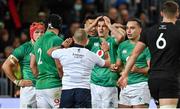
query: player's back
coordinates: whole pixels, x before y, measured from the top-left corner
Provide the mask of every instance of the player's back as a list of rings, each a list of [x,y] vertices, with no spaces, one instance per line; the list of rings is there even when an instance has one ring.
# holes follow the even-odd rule
[[[51,32],[47,32],[35,43],[34,48],[34,50],[36,58],[36,62],[38,66],[38,71],[39,71],[37,84],[37,88],[41,89],[46,88],[57,87],[61,85],[60,79],[58,73],[55,63],[54,59],[49,56],[48,57],[47,50],[55,46],[59,46],[63,41],[63,40],[53,33]]]
[[[140,41],[144,42],[149,48],[151,53],[152,58],[151,59],[151,64],[150,73],[151,77],[167,77],[172,76],[179,71],[180,71],[180,66],[179,68],[178,60],[180,53],[180,47],[179,49],[180,43],[180,29],[175,25],[171,23],[160,23],[162,24],[158,25],[152,27],[146,31],[142,33]],[[151,71],[156,72],[158,73],[152,73],[151,75]]]

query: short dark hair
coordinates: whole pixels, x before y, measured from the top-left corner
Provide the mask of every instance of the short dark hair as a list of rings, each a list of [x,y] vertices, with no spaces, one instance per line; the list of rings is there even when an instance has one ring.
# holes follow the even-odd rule
[[[127,24],[129,21],[133,21],[137,22],[138,25],[141,29],[143,25],[142,24],[141,20],[137,18],[130,18],[129,20],[128,18]]]
[[[83,24],[85,24],[87,20],[91,19],[95,20],[98,16],[96,15],[90,14],[86,16],[83,22]]]
[[[84,20],[93,19],[95,19],[99,16],[95,15],[87,15]]]
[[[167,1],[166,3],[165,1],[161,7],[161,11],[167,15],[169,16],[167,17],[174,17],[179,9],[179,5],[174,1]]]
[[[46,27],[55,28],[59,30],[61,30],[62,24],[62,20],[61,16],[60,16],[56,14],[53,14],[49,15],[45,22]]]
[[[104,21],[103,17],[102,17],[96,22],[103,21]]]

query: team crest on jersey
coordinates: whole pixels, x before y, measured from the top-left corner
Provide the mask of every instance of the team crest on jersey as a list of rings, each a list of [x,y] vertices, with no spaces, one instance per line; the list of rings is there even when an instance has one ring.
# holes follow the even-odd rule
[[[95,42],[97,43],[94,43],[94,46],[99,46],[99,43]]]
[[[167,26],[165,25],[160,25],[159,29],[167,29]]]
[[[124,49],[122,52],[124,54],[128,53],[126,52],[128,51]]]
[[[104,54],[103,50],[99,50],[95,53],[100,57],[102,57]]]

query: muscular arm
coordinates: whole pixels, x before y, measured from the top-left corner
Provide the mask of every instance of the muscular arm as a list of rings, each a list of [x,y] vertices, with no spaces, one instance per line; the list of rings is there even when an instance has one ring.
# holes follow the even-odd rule
[[[126,64],[125,67],[123,74],[124,75],[126,75],[127,76],[129,71],[130,71],[133,66],[134,65],[137,58],[140,54],[145,48],[145,44],[141,42],[137,42],[137,43],[133,51]]]
[[[148,66],[143,68],[139,68],[134,65],[132,69],[131,70],[132,72],[136,72],[141,73],[146,75],[148,72],[150,68],[150,60],[148,60],[147,63]]]
[[[17,67],[18,61],[13,55],[10,55],[5,61],[2,66],[2,68],[7,77],[18,86],[32,86],[32,81],[30,80],[17,80],[17,79],[14,74],[13,67]]]
[[[116,39],[116,40],[118,43],[123,41],[125,38],[126,33],[125,30],[121,29],[121,31],[118,31],[117,27],[116,29],[112,24],[111,26],[110,19],[108,17],[104,16],[103,18],[104,18],[106,24],[109,29],[114,35]]]
[[[50,57],[52,53],[52,52],[57,49],[60,49],[61,47],[62,46],[59,46],[51,48],[47,51],[47,53]]]
[[[96,18],[94,22],[87,27],[83,29],[88,33],[93,27],[95,27],[96,26],[99,19],[103,17],[101,16],[100,16]]]
[[[48,55],[51,56],[52,52],[57,49],[63,48],[67,48],[71,46],[70,45],[73,43],[73,39],[72,38],[68,38],[59,46],[57,46],[49,49],[47,52]]]
[[[16,79],[16,78],[13,71],[13,67],[16,67],[18,63],[18,60],[17,59],[12,56],[14,55],[10,55],[5,61],[2,66],[2,68],[7,77],[12,81],[15,81]]]
[[[138,41],[133,51],[126,64],[125,68],[122,73],[122,75],[118,81],[118,83],[122,88],[126,86],[127,84],[127,79],[128,73],[132,68],[135,63],[135,62],[137,58],[140,54],[145,48],[146,47],[145,44],[139,41]]]
[[[55,63],[58,70],[59,77],[62,78],[63,76],[63,69],[61,64],[59,60],[57,59],[55,59]]]

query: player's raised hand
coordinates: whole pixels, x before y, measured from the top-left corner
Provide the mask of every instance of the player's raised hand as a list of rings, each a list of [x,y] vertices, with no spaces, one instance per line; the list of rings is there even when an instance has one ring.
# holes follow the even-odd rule
[[[103,16],[103,18],[105,22],[106,25],[109,26],[111,25],[111,21],[110,20],[107,16]]]
[[[104,16],[98,16],[92,24],[94,26],[96,26],[99,19],[100,19]]]
[[[73,39],[71,38],[67,38],[62,44],[64,48],[66,48],[71,47],[69,46],[73,43]]]

